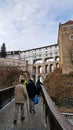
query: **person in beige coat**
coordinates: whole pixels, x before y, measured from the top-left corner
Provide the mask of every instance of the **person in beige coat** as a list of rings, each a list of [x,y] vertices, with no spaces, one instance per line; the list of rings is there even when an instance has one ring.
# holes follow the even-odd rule
[[[24,80],[21,80],[21,83],[17,85],[16,86],[14,91],[15,99],[15,107],[14,120],[14,124],[18,123],[17,122],[18,114],[20,108],[21,111],[21,121],[25,119],[24,112],[24,106],[25,100],[27,103],[28,96],[27,92],[26,87],[24,84]]]

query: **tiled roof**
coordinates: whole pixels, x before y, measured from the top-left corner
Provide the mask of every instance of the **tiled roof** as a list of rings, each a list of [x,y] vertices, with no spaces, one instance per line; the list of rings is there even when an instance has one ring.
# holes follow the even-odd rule
[[[67,21],[66,23],[62,24],[59,25],[68,25],[73,24],[73,21],[71,20]]]

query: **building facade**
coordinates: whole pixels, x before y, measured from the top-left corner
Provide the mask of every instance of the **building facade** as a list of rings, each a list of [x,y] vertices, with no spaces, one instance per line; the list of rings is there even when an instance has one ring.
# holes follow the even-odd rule
[[[11,51],[7,52],[7,58],[12,59],[24,60],[28,62],[28,70],[30,73],[31,76],[32,74],[35,79],[36,81],[39,77],[40,78],[44,77],[43,78],[49,73],[54,71],[53,70],[57,67],[59,67],[59,48],[58,44],[53,44],[55,45],[40,47],[41,48],[36,48],[24,51]]]
[[[41,47],[28,50],[22,51],[8,51],[7,54],[7,58],[5,59],[13,59],[14,61],[18,60],[19,61],[23,61],[24,63],[24,61],[28,62],[28,72],[30,73],[30,77],[33,76],[36,82],[38,78],[43,79],[44,79],[47,74],[53,72],[53,71],[55,68],[59,68],[59,66],[62,70],[62,73],[65,74],[65,73],[67,74],[73,71],[73,21],[69,21],[63,24],[60,23],[59,25],[58,38],[58,43],[53,45]],[[17,63],[21,64],[19,62]],[[23,62],[22,65],[23,67]]]

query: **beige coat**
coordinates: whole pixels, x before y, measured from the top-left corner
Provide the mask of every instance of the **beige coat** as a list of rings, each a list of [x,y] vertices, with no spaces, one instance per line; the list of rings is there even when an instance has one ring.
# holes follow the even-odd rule
[[[15,95],[15,103],[25,103],[25,101],[28,97],[27,90],[26,91],[26,86],[22,85],[24,84],[19,84],[17,85],[16,85],[14,93]]]

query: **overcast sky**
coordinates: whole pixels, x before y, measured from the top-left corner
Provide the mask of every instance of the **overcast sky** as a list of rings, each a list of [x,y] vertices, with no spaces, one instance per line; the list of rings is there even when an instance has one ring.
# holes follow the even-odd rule
[[[6,47],[7,51],[22,50],[26,50],[49,45],[55,44],[57,43],[58,35],[58,29],[60,21],[62,23],[68,22],[66,21],[71,20],[73,20],[73,0],[0,0],[0,47],[4,42],[6,45]]]

